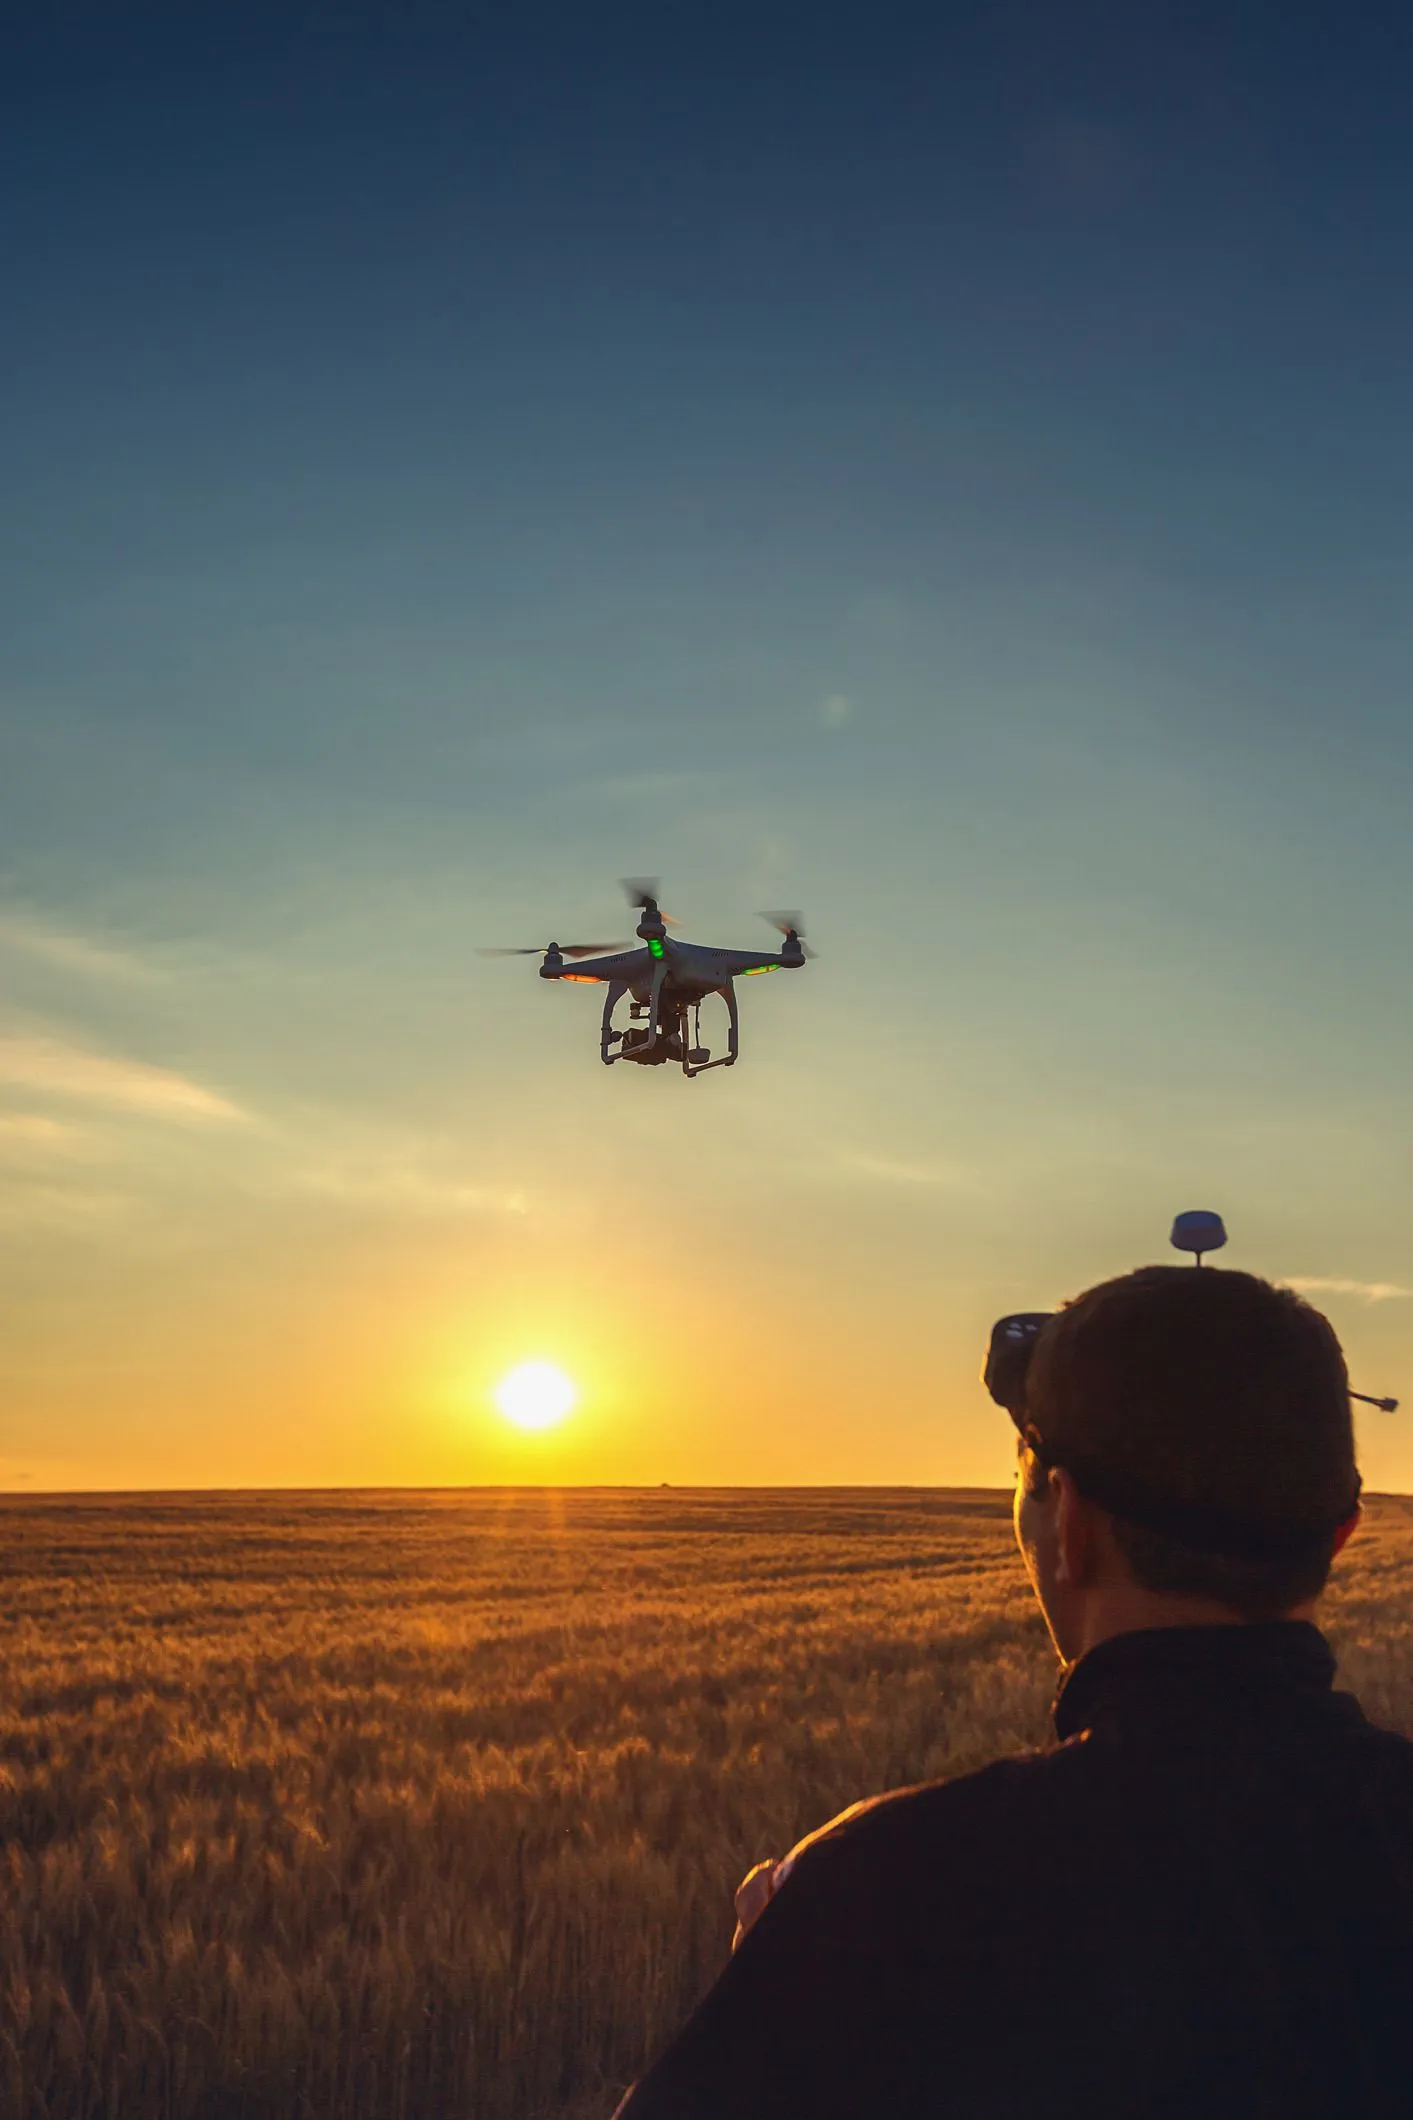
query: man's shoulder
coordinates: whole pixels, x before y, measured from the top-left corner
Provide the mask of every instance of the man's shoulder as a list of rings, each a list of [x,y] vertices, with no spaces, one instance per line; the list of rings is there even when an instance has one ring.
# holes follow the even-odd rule
[[[797,1875],[808,1876],[820,1886],[909,1874],[913,1867],[929,1869],[934,1857],[945,1857],[953,1888],[970,1860],[989,1868],[996,1860],[999,1835],[1015,1836],[1029,1816],[1038,1824],[1049,1815],[1082,1764],[1087,1740],[1078,1736],[1063,1744],[1002,1758],[969,1773],[893,1790],[854,1804],[801,1841],[779,1867],[780,1884]]]
[[[1387,1778],[1393,1784],[1413,1791],[1413,1740],[1397,1730],[1363,1718],[1362,1714],[1356,1719],[1351,1718],[1343,1733],[1366,1765],[1366,1769]]]
[[[777,1869],[778,1884],[800,1873],[827,1890],[857,1880],[906,1875],[911,1865],[927,1868],[933,1857],[944,1858],[953,1886],[974,1860],[995,1881],[1001,1850],[1028,1866],[1052,1835],[1083,1818],[1092,1825],[1112,1808],[1128,1812],[1135,1780],[1150,1782],[1158,1756],[1152,1747],[1115,1746],[1085,1729],[1058,1744],[1001,1758],[965,1774],[896,1789],[855,1803],[799,1842]],[[1344,1721],[1336,1754],[1326,1765],[1341,1787],[1380,1784],[1400,1813],[1413,1808],[1413,1741],[1356,1715]],[[1187,1754],[1179,1747],[1178,1767]]]
[[[851,1805],[801,1843],[801,1850],[824,1844],[939,1831],[961,1830],[994,1806],[1010,1807],[1052,1774],[1065,1753],[1078,1749],[1082,1740],[1071,1740],[1069,1744],[1004,1756],[970,1772],[888,1791]]]

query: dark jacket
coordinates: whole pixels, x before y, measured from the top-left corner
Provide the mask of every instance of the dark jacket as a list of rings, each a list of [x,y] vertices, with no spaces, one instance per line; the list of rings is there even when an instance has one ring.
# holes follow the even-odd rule
[[[1132,1633],[1104,1643],[1074,1667],[1055,1704],[1056,1749],[859,1805],[812,1838],[703,2004],[623,2107],[628,2120],[942,2120],[946,2117],[1302,2120],[1413,2116],[1413,1744],[1370,1725],[1352,1697],[1332,1691],[1334,1658],[1314,1626],[1284,1623]]]

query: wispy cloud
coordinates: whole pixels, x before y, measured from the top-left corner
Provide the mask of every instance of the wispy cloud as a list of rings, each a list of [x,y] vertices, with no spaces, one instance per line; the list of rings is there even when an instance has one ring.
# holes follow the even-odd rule
[[[160,983],[164,976],[156,967],[135,955],[51,924],[27,912],[0,912],[0,949],[17,952],[62,971],[92,978],[148,985]]]
[[[417,1214],[482,1217],[488,1215],[524,1215],[529,1211],[526,1195],[518,1190],[463,1183],[451,1178],[432,1177],[414,1166],[394,1163],[351,1161],[305,1169],[294,1180],[300,1190],[353,1205]]]
[[[232,1121],[246,1116],[239,1108],[221,1095],[178,1073],[138,1061],[88,1050],[56,1039],[39,1036],[0,1038],[0,1082],[47,1094],[74,1098],[180,1122]]]
[[[1335,1294],[1351,1296],[1370,1304],[1402,1299],[1413,1299],[1413,1288],[1387,1282],[1365,1282],[1343,1277],[1289,1277],[1286,1285],[1303,1294]]]
[[[850,1152],[843,1159],[848,1168],[885,1183],[914,1187],[938,1187],[961,1191],[974,1190],[976,1180],[971,1172],[938,1162],[888,1158],[865,1152]]]
[[[30,1113],[0,1113],[0,1148],[9,1143],[44,1145],[57,1145],[72,1139],[73,1128],[47,1116]]]
[[[0,1231],[31,1235],[42,1232],[92,1237],[106,1236],[129,1221],[133,1205],[131,1197],[115,1191],[96,1191],[63,1183],[16,1183],[11,1176],[0,1190]]]

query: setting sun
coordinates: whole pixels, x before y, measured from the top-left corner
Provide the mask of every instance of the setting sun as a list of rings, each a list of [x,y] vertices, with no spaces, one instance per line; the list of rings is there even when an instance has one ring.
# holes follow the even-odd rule
[[[553,1427],[568,1415],[577,1401],[578,1393],[573,1381],[555,1365],[542,1361],[532,1361],[520,1365],[505,1376],[496,1387],[494,1394],[495,1403],[507,1420],[523,1431],[539,1431]]]

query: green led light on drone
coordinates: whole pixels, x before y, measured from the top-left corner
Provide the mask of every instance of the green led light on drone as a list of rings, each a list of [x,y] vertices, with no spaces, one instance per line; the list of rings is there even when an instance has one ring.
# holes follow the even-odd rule
[[[648,941],[647,945],[650,955],[655,959],[662,959],[665,955],[665,944],[659,939],[653,938]]]

